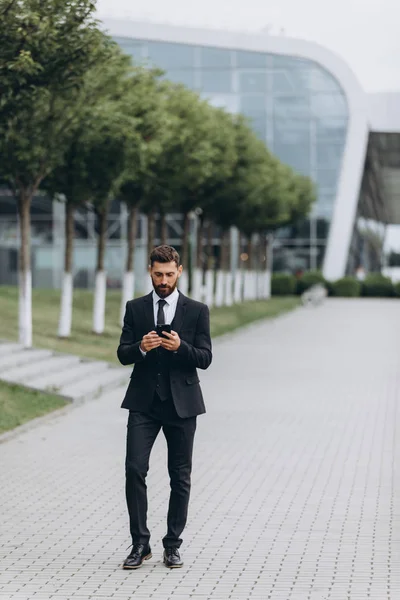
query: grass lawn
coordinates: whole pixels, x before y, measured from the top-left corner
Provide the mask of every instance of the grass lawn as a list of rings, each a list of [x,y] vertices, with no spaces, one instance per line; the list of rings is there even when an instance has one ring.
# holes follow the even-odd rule
[[[106,329],[104,334],[100,336],[92,333],[92,317],[93,293],[86,290],[74,290],[72,336],[66,341],[57,337],[60,296],[59,291],[34,289],[32,297],[33,311],[33,343],[35,347],[51,349],[60,352],[117,363],[116,351],[121,331],[119,323],[120,292],[112,290],[107,292],[106,312]],[[66,403],[58,397],[26,390],[21,387],[13,386],[0,382],[0,433],[62,406]],[[213,337],[232,331],[244,325],[260,319],[275,317],[291,310],[299,305],[299,299],[295,297],[281,297],[263,301],[248,302],[231,307],[213,308],[211,312],[211,332]],[[14,341],[18,339],[18,291],[16,287],[0,286],[0,339]]]
[[[106,326],[104,335],[92,334],[92,317],[93,293],[86,290],[75,290],[73,304],[73,318],[71,339],[65,340],[59,339],[57,335],[60,295],[59,290],[50,290],[34,289],[32,297],[33,311],[33,346],[106,361],[119,364],[116,355],[121,328],[119,324],[120,292],[112,290],[107,292],[106,313]],[[244,325],[260,319],[274,317],[291,310],[299,305],[299,297],[278,297],[265,301],[252,301],[230,307],[211,308],[211,333],[213,337],[232,331]],[[18,291],[16,287],[0,286],[0,339],[17,340],[18,332]]]
[[[45,394],[38,392],[25,389],[19,386],[11,385],[0,381],[0,433],[10,430],[32,419],[43,415],[66,405],[66,401],[55,395]]]

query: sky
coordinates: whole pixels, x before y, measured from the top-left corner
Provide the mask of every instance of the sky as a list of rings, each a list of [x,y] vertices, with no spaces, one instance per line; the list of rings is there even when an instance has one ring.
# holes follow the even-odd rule
[[[400,37],[399,33],[400,11],[400,0],[143,0],[137,3],[130,0],[97,0],[98,16],[164,23],[249,32],[259,32],[268,27],[270,34],[301,38],[322,44],[345,59],[367,92],[400,91]]]

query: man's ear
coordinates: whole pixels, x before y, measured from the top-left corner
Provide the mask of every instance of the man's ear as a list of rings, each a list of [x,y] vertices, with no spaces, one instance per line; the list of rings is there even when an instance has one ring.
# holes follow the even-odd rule
[[[178,268],[178,279],[182,274],[183,270],[183,266],[181,264]]]

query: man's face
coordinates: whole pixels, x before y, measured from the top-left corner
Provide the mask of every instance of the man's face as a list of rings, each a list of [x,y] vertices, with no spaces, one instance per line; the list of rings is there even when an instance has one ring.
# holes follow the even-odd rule
[[[173,261],[169,263],[164,263],[154,262],[153,266],[149,268],[149,270],[154,289],[160,298],[167,298],[175,289],[179,278],[182,272],[182,266],[177,267],[176,263]]]

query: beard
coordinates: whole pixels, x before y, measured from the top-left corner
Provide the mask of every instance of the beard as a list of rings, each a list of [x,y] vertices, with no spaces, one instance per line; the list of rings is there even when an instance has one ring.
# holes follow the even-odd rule
[[[152,279],[152,283],[155,291],[160,298],[165,298],[172,294],[176,288],[177,286],[177,280],[171,285],[156,285],[153,278]]]

